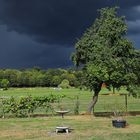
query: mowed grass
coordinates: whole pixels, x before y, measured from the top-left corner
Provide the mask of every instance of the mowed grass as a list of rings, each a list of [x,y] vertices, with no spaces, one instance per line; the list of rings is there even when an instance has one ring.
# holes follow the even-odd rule
[[[58,116],[53,117],[33,118],[16,118],[4,119],[0,119],[0,140],[133,140],[139,140],[140,138],[140,116],[126,117],[126,119],[129,125],[125,128],[113,128],[111,122],[111,118],[99,118],[88,115],[79,115],[77,116],[65,116],[63,120]],[[60,133],[56,134],[55,131],[56,126],[60,126],[62,125],[68,126],[73,130],[68,134],[64,133]]]
[[[76,96],[80,97],[79,98],[79,111],[81,112],[85,112],[87,108],[87,107],[91,100],[93,95],[93,93],[87,90],[80,90],[75,88],[67,89],[62,89],[60,90],[56,88],[11,88],[5,91],[0,91],[0,97],[9,97],[13,96],[18,98],[18,97],[31,95],[32,96],[46,96],[50,94],[62,94],[67,96],[61,101],[62,102],[58,105],[59,104],[54,104],[54,109],[58,109],[56,108],[60,105],[67,109],[70,109],[72,114],[75,107],[76,100]],[[98,101],[95,108],[95,112],[111,111],[108,108],[108,106],[111,106],[115,104],[118,104],[124,107],[125,107],[125,97],[123,96],[119,96],[113,95],[109,96],[103,95],[107,93],[112,93],[112,91],[109,91],[105,88],[103,88],[100,93]],[[140,99],[133,98],[132,96],[128,96],[128,111],[140,111]],[[119,91],[115,91],[118,93],[126,93],[127,95],[127,92],[124,88]]]

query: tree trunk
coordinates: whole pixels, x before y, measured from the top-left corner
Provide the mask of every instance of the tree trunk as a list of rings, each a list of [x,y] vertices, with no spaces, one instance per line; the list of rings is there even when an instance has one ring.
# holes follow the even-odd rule
[[[98,96],[101,89],[102,85],[103,82],[100,82],[102,83],[98,83],[100,84],[95,87],[97,88],[94,88],[94,97],[93,95],[92,100],[89,105],[87,110],[87,114],[91,114],[92,110],[93,110],[94,113],[94,107],[98,99]]]
[[[94,107],[98,99],[98,96],[99,92],[96,93],[95,92],[91,102],[90,103],[87,110],[87,114],[91,114],[92,110],[94,111]]]

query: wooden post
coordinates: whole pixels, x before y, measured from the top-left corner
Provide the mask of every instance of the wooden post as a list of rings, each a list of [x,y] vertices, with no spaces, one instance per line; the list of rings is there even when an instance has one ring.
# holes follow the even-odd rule
[[[128,109],[127,108],[127,103],[128,105],[127,98],[127,94],[125,94],[125,103],[126,113]]]

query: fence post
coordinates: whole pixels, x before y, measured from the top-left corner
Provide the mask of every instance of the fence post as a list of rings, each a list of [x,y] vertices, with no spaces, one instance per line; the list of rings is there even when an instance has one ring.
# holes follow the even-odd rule
[[[125,94],[125,103],[126,113],[128,109],[127,106],[128,102],[127,101],[127,94]]]

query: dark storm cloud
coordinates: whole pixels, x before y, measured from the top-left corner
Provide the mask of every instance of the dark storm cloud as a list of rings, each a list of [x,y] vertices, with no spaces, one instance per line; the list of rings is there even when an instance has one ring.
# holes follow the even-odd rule
[[[2,5],[0,6],[5,8],[0,8],[1,10],[0,18],[2,23],[7,25],[8,29],[10,30],[14,30],[20,33],[23,33],[33,37],[34,38],[38,41],[46,43],[69,43],[73,42],[73,37],[78,35],[82,28],[86,25],[85,21],[89,21],[89,18],[93,16],[95,12],[91,12],[90,4],[89,3],[88,6],[86,2],[73,1],[55,0],[57,1],[51,0],[41,0],[43,1],[37,0],[4,0]]]
[[[130,8],[132,9],[127,9],[127,11],[126,11],[128,15],[127,17],[127,21],[128,27],[129,30],[128,30],[130,34],[140,34],[140,15],[139,17],[140,13],[140,5],[136,6]]]
[[[60,67],[67,67],[72,65],[71,60],[70,62],[69,57],[73,50],[73,48],[67,47],[66,46],[60,47],[53,45],[49,46],[45,44],[39,44],[32,40],[28,37],[24,35],[20,35],[17,33],[13,31],[9,33],[7,32],[6,31],[6,27],[4,26],[0,26],[0,68],[26,68],[30,67],[39,66],[43,68],[47,68],[49,67],[53,68]]]
[[[120,6],[127,11],[130,7],[138,5],[140,3],[139,0],[129,0],[125,1],[119,0],[68,0],[1,0],[0,3],[0,20],[2,24],[6,24],[9,30],[14,30],[20,33],[26,34],[38,41],[41,42],[52,44],[56,43],[57,44],[71,44],[75,41],[76,37],[79,37],[84,30],[90,25],[91,25],[95,18],[97,14],[96,10],[99,8],[107,6],[115,5],[119,5]]]
[[[95,18],[97,14],[97,9],[102,7],[114,5],[118,5],[127,12],[128,12],[130,8],[133,6],[133,7],[137,6],[140,2],[139,0],[129,0],[125,1],[119,0],[96,0],[98,1],[92,0],[38,0],[1,0],[0,3],[0,20],[2,24],[6,24],[9,30],[14,30],[20,33],[26,34],[38,41],[46,43],[50,43],[63,44],[63,43],[72,44],[75,40],[76,37],[79,37],[84,30],[90,25],[91,25]],[[131,16],[132,12],[129,12],[130,13],[125,13],[132,18],[134,16]],[[133,15],[137,12],[133,13]]]
[[[129,0],[125,1],[119,0],[0,0],[0,50],[0,67],[31,67],[37,65],[44,68],[49,67],[66,67],[72,64],[69,59],[70,55],[73,50],[73,46],[76,39],[80,37],[87,27],[89,27],[94,21],[97,16],[97,9],[108,6],[120,6],[120,15],[125,15],[129,29],[128,36],[138,42],[137,35],[140,35],[140,0]],[[135,43],[136,45],[139,43]]]
[[[96,10],[97,8],[101,8],[103,4],[103,0],[94,1],[92,0],[39,0],[1,0],[0,5],[0,20],[2,24],[6,24],[9,30],[14,30],[20,33],[26,34],[38,41],[51,44],[57,43],[64,44],[72,44],[77,36],[79,36],[87,26],[91,24],[96,16]],[[109,0],[103,5],[105,6],[110,5],[110,1]]]

